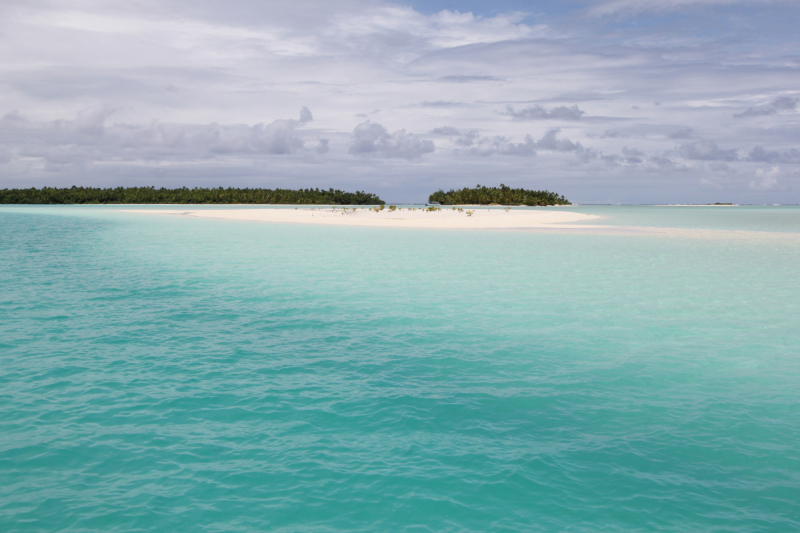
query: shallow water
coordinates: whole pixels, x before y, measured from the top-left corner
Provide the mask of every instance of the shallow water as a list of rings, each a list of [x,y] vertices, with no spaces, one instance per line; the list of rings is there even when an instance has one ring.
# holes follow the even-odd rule
[[[800,253],[796,240],[705,240],[640,236],[308,226],[141,216],[95,207],[1,207],[0,214],[0,530],[6,531],[765,531],[800,530],[800,292],[797,275]],[[799,208],[635,208],[573,207],[608,216],[603,224],[789,232],[798,227]]]

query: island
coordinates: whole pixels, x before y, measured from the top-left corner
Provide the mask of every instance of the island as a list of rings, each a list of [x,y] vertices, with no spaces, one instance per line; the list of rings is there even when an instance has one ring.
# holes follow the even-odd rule
[[[481,205],[530,206],[572,205],[565,197],[549,191],[530,190],[519,188],[515,189],[502,184],[498,187],[486,187],[478,184],[475,188],[463,188],[446,192],[441,189],[429,196],[429,203],[437,202],[442,205]]]
[[[360,191],[354,193],[331,189],[326,190],[315,188],[292,190],[288,189],[234,188],[181,188],[173,189],[149,187],[135,187],[97,188],[72,186],[71,188],[54,188],[50,187],[23,189],[0,189],[0,204],[277,204],[300,205],[382,205],[386,203],[376,195]]]

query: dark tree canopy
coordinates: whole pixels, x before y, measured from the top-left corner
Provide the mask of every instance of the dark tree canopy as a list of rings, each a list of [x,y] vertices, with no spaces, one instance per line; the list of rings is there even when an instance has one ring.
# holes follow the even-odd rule
[[[491,204],[510,205],[544,206],[549,205],[571,205],[567,199],[549,191],[539,191],[523,189],[514,189],[502,184],[498,187],[487,187],[478,185],[474,188],[464,188],[457,190],[451,190],[447,192],[440,190],[430,195],[429,202],[438,202],[443,205],[487,205]]]
[[[151,187],[110,188],[106,189],[74,186],[70,188],[14,189],[0,189],[0,204],[312,204],[335,205],[382,205],[386,203],[376,195],[360,191],[353,193],[339,190],[301,189],[297,190],[277,189],[193,188],[168,189]]]

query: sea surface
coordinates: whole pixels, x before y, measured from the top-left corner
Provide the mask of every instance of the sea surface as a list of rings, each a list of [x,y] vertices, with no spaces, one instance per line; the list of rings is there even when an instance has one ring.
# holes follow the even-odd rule
[[[103,206],[1,206],[0,211],[0,532],[397,532],[787,532],[800,530],[800,207],[652,207],[580,206],[565,208],[604,216],[587,224],[713,229],[715,238],[667,235],[328,227],[138,215]]]

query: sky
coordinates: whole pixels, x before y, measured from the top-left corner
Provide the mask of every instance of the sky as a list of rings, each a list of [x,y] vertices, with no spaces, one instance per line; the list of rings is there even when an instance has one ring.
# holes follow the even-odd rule
[[[504,185],[554,191],[577,203],[800,203],[800,3],[796,0],[432,0],[428,1],[332,0],[255,1],[251,0],[4,0],[0,5],[0,187],[97,186],[332,188],[372,191],[388,202],[420,202],[437,189]]]

